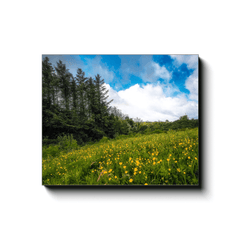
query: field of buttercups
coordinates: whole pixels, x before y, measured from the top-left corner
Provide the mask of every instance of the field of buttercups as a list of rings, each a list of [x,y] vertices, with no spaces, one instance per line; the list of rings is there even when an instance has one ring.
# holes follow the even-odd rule
[[[67,153],[61,152],[56,158],[49,155],[42,160],[42,181],[43,185],[134,185],[198,185],[199,172],[198,153],[198,128],[182,131],[169,131],[165,133],[146,135],[141,135],[133,137],[103,141],[92,145],[88,145]]]

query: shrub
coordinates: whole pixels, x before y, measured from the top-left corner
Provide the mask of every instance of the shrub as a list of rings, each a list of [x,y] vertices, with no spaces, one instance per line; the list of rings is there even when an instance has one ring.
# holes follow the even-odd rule
[[[114,138],[118,139],[116,138],[120,135],[119,134],[117,131],[114,135]]]
[[[72,134],[70,135],[66,135],[60,136],[57,138],[59,149],[64,151],[68,151],[72,149],[76,149],[78,146],[77,141],[74,139]]]
[[[100,143],[104,143],[108,141],[109,139],[109,138],[105,136],[98,142]]]
[[[129,135],[119,135],[114,139],[118,140],[122,139],[126,139],[129,138]]]
[[[52,146],[54,145],[50,145],[49,147],[43,147],[42,152],[42,158],[44,159],[48,157],[49,156],[56,157],[59,153],[59,147],[56,145]]]
[[[42,141],[42,145],[44,146],[48,146],[52,144],[57,144],[57,140],[55,139],[48,139],[48,137],[45,137]]]

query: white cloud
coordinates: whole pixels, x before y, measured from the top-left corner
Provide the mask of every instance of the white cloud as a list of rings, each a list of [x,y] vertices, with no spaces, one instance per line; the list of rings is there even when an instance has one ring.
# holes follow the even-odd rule
[[[178,66],[180,66],[184,63],[187,64],[188,69],[196,69],[198,66],[198,55],[170,55],[174,60],[174,64]]]
[[[174,64],[177,66],[179,66],[183,64],[183,63],[187,64],[188,69],[194,69],[194,72],[186,79],[185,84],[186,90],[187,88],[190,92],[189,98],[193,100],[199,101],[198,100],[198,55],[171,55],[171,56],[174,60]]]
[[[196,69],[193,73],[193,74],[189,76],[185,82],[185,85],[186,87],[190,92],[189,98],[193,100],[199,101],[198,100],[198,69]]]
[[[151,82],[151,83],[155,82],[160,78],[168,82],[171,78],[171,73],[163,66],[161,66],[157,63],[153,61],[153,57],[149,55],[141,55],[143,56],[135,55],[131,56],[125,55],[122,56],[118,56],[121,58],[121,68],[120,72],[121,72],[124,83],[129,83],[130,75],[133,75],[139,77],[145,82]]]
[[[151,60],[143,69],[143,71],[140,71],[140,76],[144,82],[155,82],[160,78],[164,79],[164,80],[168,81],[171,79],[171,75],[165,67],[163,65],[162,67],[158,64],[152,61]]]
[[[102,80],[103,78],[106,83],[111,83],[115,76],[114,72],[110,71],[107,66],[105,66],[101,61],[101,57],[99,56],[94,57],[96,58],[91,59],[87,59],[87,64],[84,69],[86,69],[89,73],[88,75],[94,78],[98,73],[101,77]]]
[[[163,86],[159,84],[155,85],[149,84],[143,87],[141,87],[137,84],[133,86],[128,89],[124,90],[118,92],[114,90],[107,84],[106,85],[107,89],[109,89],[109,99],[114,99],[111,105],[116,107],[121,110],[124,114],[128,114],[132,118],[138,117],[145,121],[156,121],[160,120],[163,121],[167,120],[172,121],[179,119],[179,117],[187,114],[191,118],[198,118],[198,103],[194,101],[188,101],[184,94],[173,97],[167,97],[164,92]]]

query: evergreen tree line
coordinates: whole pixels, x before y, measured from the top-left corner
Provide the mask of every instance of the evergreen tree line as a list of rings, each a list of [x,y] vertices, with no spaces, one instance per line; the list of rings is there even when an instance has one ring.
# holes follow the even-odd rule
[[[158,130],[161,131],[166,131],[169,129],[177,129],[181,128],[194,127],[198,126],[198,120],[190,120],[184,116],[177,121],[172,123],[166,122],[146,124],[144,125],[140,118],[132,119],[115,107],[110,107],[110,103],[114,100],[107,101],[108,97],[108,91],[104,86],[104,81],[98,73],[94,79],[91,77],[87,78],[82,70],[78,67],[76,76],[72,75],[60,59],[54,68],[46,56],[42,62],[42,131],[43,143],[53,143],[59,136],[72,134],[77,141],[79,145],[89,142],[98,141],[104,137],[113,138],[119,135],[127,135],[137,133],[147,133]]]
[[[104,86],[104,81],[99,74],[96,75],[94,80],[92,77],[87,78],[81,68],[78,68],[75,78],[70,72],[60,59],[54,68],[46,56],[42,62],[42,136],[44,140],[49,139],[53,140],[62,135],[68,135],[72,134],[74,138],[78,141],[78,144],[82,144],[86,142],[95,141],[100,139],[104,136],[112,138],[118,134],[128,134],[129,130],[133,124],[133,120],[123,121],[121,112],[118,109],[112,108],[108,105],[114,100],[107,101],[108,95],[107,96],[108,91]]]

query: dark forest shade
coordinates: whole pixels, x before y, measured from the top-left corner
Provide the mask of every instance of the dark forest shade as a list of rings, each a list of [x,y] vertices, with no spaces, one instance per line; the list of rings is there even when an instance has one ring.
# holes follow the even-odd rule
[[[79,143],[89,141],[101,139],[104,136],[108,136],[108,126],[111,119],[109,111],[109,105],[111,101],[107,102],[108,94],[107,96],[108,90],[103,86],[104,82],[98,74],[95,79],[91,78],[86,78],[84,73],[79,67],[76,77],[73,76],[62,62],[61,60],[57,63],[57,67],[53,68],[47,57],[42,61],[42,114],[43,138],[56,139],[57,136],[64,134],[73,134]]]

